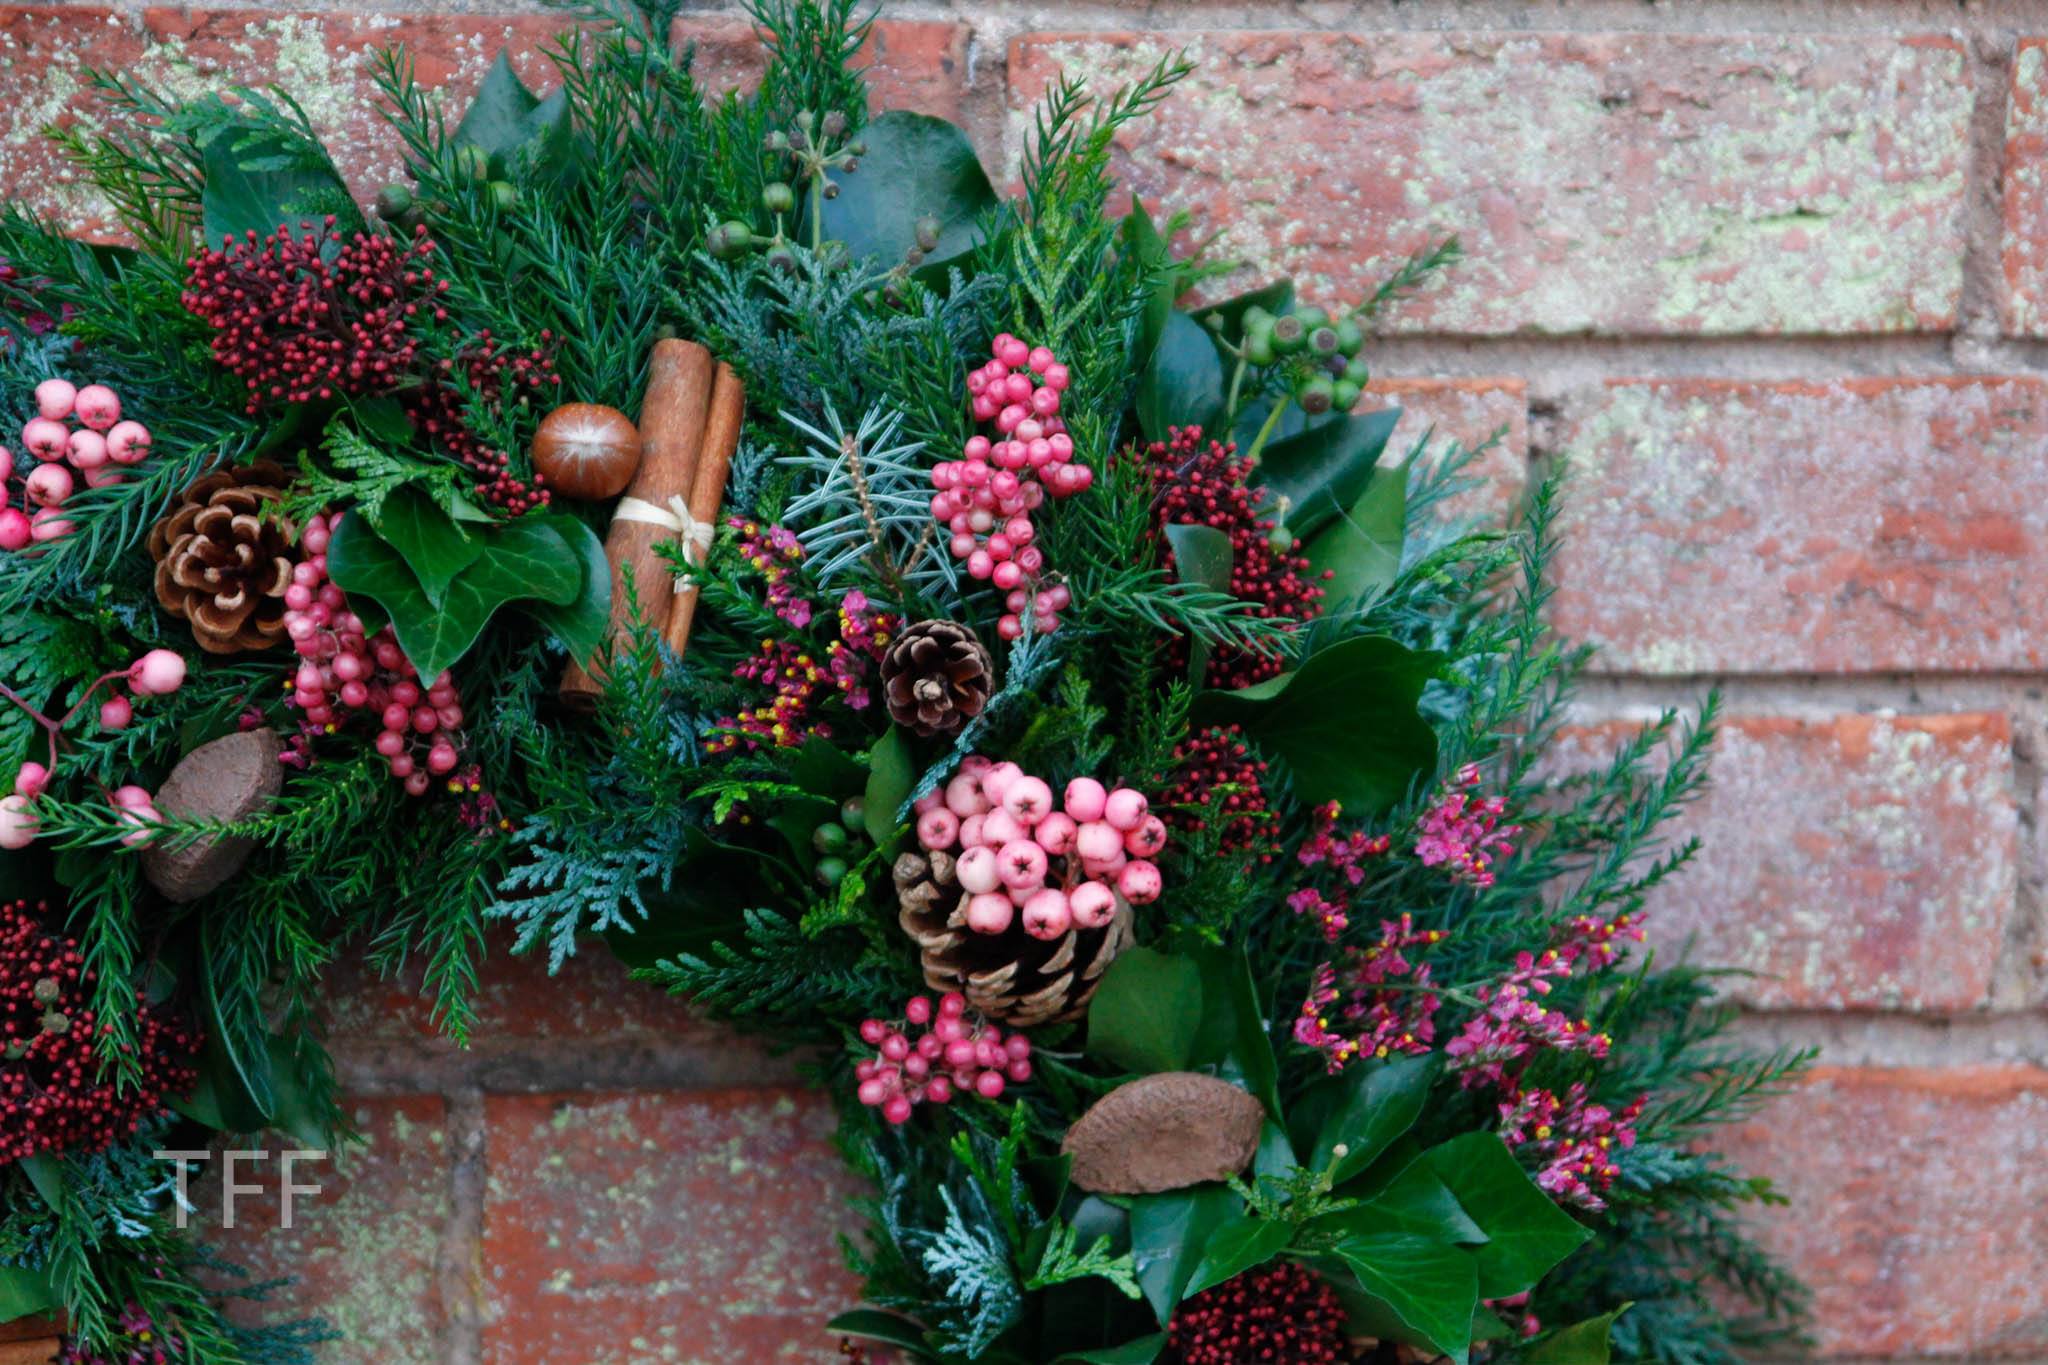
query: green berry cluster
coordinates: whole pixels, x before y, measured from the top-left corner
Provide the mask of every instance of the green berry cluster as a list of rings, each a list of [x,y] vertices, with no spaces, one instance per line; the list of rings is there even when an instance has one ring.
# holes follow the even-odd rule
[[[861,796],[851,796],[841,803],[837,820],[826,820],[812,831],[811,844],[818,856],[813,872],[818,882],[828,889],[836,886],[847,874],[850,859],[856,859],[864,852],[868,839],[865,827],[865,802]]]
[[[1242,357],[1247,363],[1258,368],[1280,367],[1290,393],[1307,415],[1316,416],[1333,411],[1345,412],[1355,405],[1370,379],[1370,368],[1361,354],[1365,332],[1355,318],[1346,314],[1334,317],[1322,307],[1299,305],[1277,315],[1255,305],[1244,312]]]
[[[838,197],[840,190],[832,175],[855,172],[867,147],[858,137],[849,137],[847,116],[835,109],[819,116],[808,110],[797,113],[788,129],[773,129],[764,136],[762,150],[777,178],[769,180],[761,190],[761,206],[774,225],[766,235],[739,218],[720,224],[708,234],[706,245],[713,258],[727,261],[753,249],[764,250],[769,265],[785,272],[797,264],[788,237],[801,192],[810,197],[811,248],[818,250],[825,246],[820,237],[821,202]]]
[[[457,177],[483,184],[491,201],[500,212],[510,211],[518,202],[519,190],[511,181],[491,177],[491,155],[482,147],[466,141],[451,148]],[[375,197],[374,208],[379,218],[405,232],[410,232],[426,223],[430,215],[447,212],[446,203],[424,201],[403,183],[391,183],[383,187]]]

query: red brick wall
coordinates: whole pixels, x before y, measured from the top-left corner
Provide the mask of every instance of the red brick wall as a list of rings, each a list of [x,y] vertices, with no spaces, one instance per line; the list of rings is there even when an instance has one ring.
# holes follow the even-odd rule
[[[1204,69],[1127,147],[1133,183],[1186,205],[1252,276],[1294,271],[1310,295],[1347,298],[1427,236],[1457,230],[1472,258],[1446,287],[1395,313],[1377,357],[1392,399],[1468,439],[1506,422],[1511,437],[1491,471],[1504,491],[1561,457],[1579,467],[1558,619],[1605,650],[1582,716],[1594,728],[1723,684],[1731,706],[1717,789],[1694,813],[1706,858],[1659,906],[1661,935],[1759,973],[1730,987],[1755,1037],[1826,1044],[1831,1069],[1734,1141],[1797,1200],[1766,1232],[1817,1286],[1821,1349],[1837,1359],[2048,1359],[2048,1033],[2040,806],[2048,581],[2048,13],[2034,0],[1715,0],[1714,4],[1595,0],[1041,2],[909,0],[876,33],[880,97],[962,119],[993,164],[1013,148],[1033,96],[1062,67],[1108,81],[1186,43]],[[404,990],[358,982],[340,1001],[340,1061],[369,1144],[285,1238],[234,1239],[245,1258],[307,1275],[305,1298],[353,1334],[337,1361],[829,1361],[818,1321],[850,1288],[831,1247],[850,1187],[827,1146],[828,1117],[782,1065],[588,963],[550,984],[523,964],[496,969],[477,1049],[461,1055],[432,1040]],[[0,182],[89,232],[103,217],[33,136],[76,103],[81,65],[114,64],[173,88],[281,77],[345,148],[366,193],[395,163],[366,112],[368,43],[414,42],[427,78],[460,97],[504,41],[531,56],[559,19],[483,0],[450,14],[364,9],[300,13],[37,6],[0,11]],[[746,79],[746,29],[729,0],[706,0],[683,24],[722,79]]]

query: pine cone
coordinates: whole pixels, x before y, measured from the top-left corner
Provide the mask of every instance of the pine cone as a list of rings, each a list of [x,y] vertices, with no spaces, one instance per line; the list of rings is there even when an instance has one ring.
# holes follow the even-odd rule
[[[989,653],[970,628],[954,622],[934,618],[907,626],[887,650],[881,664],[886,704],[892,720],[922,736],[955,732],[986,707],[993,683],[993,665]]]
[[[1135,942],[1133,910],[1119,898],[1117,915],[1106,927],[1092,930],[1075,928],[1056,941],[1042,941],[1024,932],[1020,919],[1001,935],[978,934],[965,927],[965,898],[956,884],[952,854],[907,852],[899,856],[892,871],[899,898],[901,927],[920,945],[926,982],[935,991],[960,991],[977,1011],[1006,1026],[1024,1028],[1080,1017],[1114,957]]]
[[[287,483],[287,474],[276,464],[264,462],[241,468],[215,471],[192,484],[150,532],[146,546],[156,562],[155,590],[164,609],[188,621],[200,648],[215,655],[267,649],[285,639],[284,594],[292,579],[294,531],[291,524],[273,513]]]

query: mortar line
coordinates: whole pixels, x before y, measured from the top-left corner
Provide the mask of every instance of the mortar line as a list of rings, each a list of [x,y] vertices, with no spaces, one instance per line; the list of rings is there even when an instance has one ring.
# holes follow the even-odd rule
[[[485,1187],[488,1174],[488,1136],[482,1091],[469,1087],[451,1087],[445,1094],[448,1145],[449,1215],[437,1256],[436,1271],[443,1311],[443,1359],[446,1365],[479,1365],[482,1360],[482,1233]]]

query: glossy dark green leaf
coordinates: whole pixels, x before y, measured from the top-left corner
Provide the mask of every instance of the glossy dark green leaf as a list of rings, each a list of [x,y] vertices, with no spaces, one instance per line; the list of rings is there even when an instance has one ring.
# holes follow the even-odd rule
[[[1204,1247],[1202,1257],[1183,1292],[1185,1297],[1191,1297],[1271,1260],[1287,1248],[1292,1240],[1294,1228],[1289,1222],[1250,1216],[1223,1225],[1212,1232]]]
[[[1088,1052],[1109,1064],[1139,1074],[1185,1070],[1193,1064],[1199,1025],[1205,1003],[1201,968],[1195,961],[1142,946],[1125,951],[1113,962],[1088,1008]]]
[[[1546,1335],[1523,1349],[1520,1359],[1527,1365],[1607,1365],[1611,1358],[1611,1330],[1614,1323],[1631,1305],[1625,1305],[1606,1314],[1570,1325]]]
[[[1354,1238],[1338,1245],[1334,1254],[1351,1270],[1363,1292],[1390,1313],[1404,1330],[1400,1338],[1428,1345],[1462,1365],[1468,1359],[1473,1317],[1480,1299],[1473,1257],[1456,1246],[1413,1235],[1391,1234]]]
[[[1189,524],[1170,524],[1164,528],[1164,534],[1173,553],[1176,581],[1198,584],[1220,592],[1228,592],[1235,555],[1228,534],[1215,527]]]
[[[923,1330],[909,1319],[875,1309],[857,1309],[837,1315],[825,1325],[829,1332],[883,1342],[914,1353],[915,1359],[933,1359],[927,1347]]]
[[[19,1159],[17,1163],[46,1205],[52,1210],[62,1212],[68,1201],[67,1186],[59,1157],[51,1153],[39,1153]]]
[[[584,556],[566,539],[563,528],[588,530],[572,517],[554,515],[522,517],[504,524],[484,536],[484,552],[460,577],[481,597],[495,604],[522,599],[537,599],[560,607],[575,603],[585,584]]]
[[[376,532],[404,559],[431,605],[441,606],[449,584],[484,552],[484,538],[461,529],[424,491],[414,487],[400,487],[385,498],[378,516],[371,520]]]
[[[1224,1184],[1206,1184],[1182,1190],[1133,1198],[1130,1207],[1132,1253],[1138,1281],[1161,1326],[1168,1322],[1199,1262],[1210,1233],[1240,1212],[1243,1201]]]
[[[833,173],[840,193],[823,202],[823,237],[844,242],[855,259],[874,257],[887,266],[898,264],[915,244],[915,224],[926,215],[938,220],[940,230],[936,249],[923,253],[927,269],[958,257],[975,245],[977,220],[999,200],[964,131],[945,120],[911,111],[889,111],[870,121],[858,134],[867,149],[852,172]]]
[[[1369,636],[1340,641],[1311,655],[1297,670],[1242,690],[1205,692],[1198,697],[1194,712],[1196,724],[1242,724],[1261,748],[1286,760],[1294,775],[1297,795],[1309,806],[1337,800],[1353,818],[1373,814],[1400,801],[1415,778],[1433,773],[1437,750],[1436,734],[1416,710],[1423,688],[1441,664],[1441,655],[1412,650],[1387,637]]]
[[[1305,543],[1341,512],[1353,506],[1368,487],[1376,463],[1401,416],[1400,408],[1388,408],[1326,422],[1283,440],[1272,441],[1265,447],[1253,481],[1267,491],[1269,509],[1281,498],[1287,499],[1286,523]]]
[[[866,834],[878,846],[887,846],[900,830],[899,813],[910,795],[919,774],[908,740],[899,728],[892,725],[870,750],[869,775],[863,798],[863,817]]]
[[[1226,397],[1224,361],[1209,333],[1185,313],[1171,312],[1138,384],[1136,405],[1139,427],[1148,440],[1169,441],[1171,428],[1195,425],[1211,431],[1220,424]]]
[[[1122,222],[1124,247],[1144,269],[1157,276],[1139,318],[1138,336],[1132,352],[1131,363],[1143,373],[1173,312],[1173,306],[1184,286],[1184,271],[1173,262],[1171,245],[1159,232],[1142,200],[1134,199],[1132,208]]]
[[[0,1265],[0,1324],[48,1312],[61,1307],[61,1301],[46,1271]]]
[[[1474,1221],[1428,1160],[1417,1158],[1368,1200],[1316,1221],[1317,1232],[1345,1238],[1389,1234],[1413,1235],[1468,1248],[1478,1247],[1489,1241],[1486,1232]]]
[[[1342,1183],[1364,1170],[1397,1139],[1410,1130],[1421,1115],[1436,1070],[1431,1056],[1399,1057],[1355,1063],[1343,1073],[1317,1083],[1320,1122],[1310,1138],[1309,1168],[1320,1170],[1331,1164],[1336,1146],[1343,1143],[1348,1152],[1336,1165],[1335,1183]]]
[[[361,225],[360,213],[326,153],[317,143],[278,127],[233,118],[203,135],[202,227],[208,243],[218,247],[226,238],[240,238],[252,231],[262,238],[285,224],[318,223],[328,214],[336,215],[344,232]]]
[[[1201,984],[1201,1009],[1193,1053],[1193,1064],[1238,1084],[1260,1100],[1271,1117],[1281,1117],[1277,1085],[1278,1067],[1249,963],[1241,950],[1205,945],[1187,950],[1199,969]]]
[[[1329,574],[1322,582],[1326,615],[1363,613],[1396,579],[1400,571],[1407,524],[1407,473],[1404,467],[1378,466],[1365,490],[1346,514],[1330,522],[1306,547],[1307,558],[1318,575]]]
[[[603,644],[610,625],[611,572],[602,541],[582,520],[566,514],[548,513],[544,518],[576,555],[580,565],[580,581],[576,596],[564,606],[537,600],[522,603],[520,609],[532,617],[565,645],[574,659],[588,660]]]
[[[1115,1346],[1063,1354],[1054,1361],[1052,1365],[1151,1365],[1165,1348],[1168,1340],[1165,1334],[1157,1333]]]
[[[1590,1232],[1562,1210],[1535,1184],[1496,1134],[1474,1131],[1429,1149],[1424,1158],[1489,1239],[1473,1252],[1483,1298],[1505,1298],[1532,1288],[1542,1276],[1590,1238]]]

